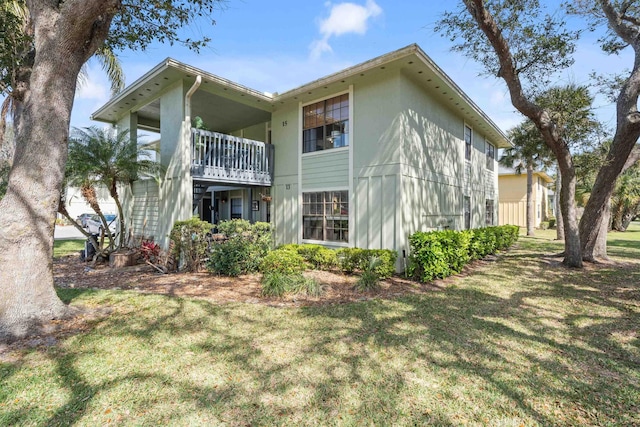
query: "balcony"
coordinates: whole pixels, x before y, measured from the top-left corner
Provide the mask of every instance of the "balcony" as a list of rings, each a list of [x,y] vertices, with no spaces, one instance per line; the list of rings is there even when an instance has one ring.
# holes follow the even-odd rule
[[[191,133],[191,173],[194,179],[212,182],[264,186],[272,186],[274,149],[273,145],[262,142],[229,135],[192,128]]]

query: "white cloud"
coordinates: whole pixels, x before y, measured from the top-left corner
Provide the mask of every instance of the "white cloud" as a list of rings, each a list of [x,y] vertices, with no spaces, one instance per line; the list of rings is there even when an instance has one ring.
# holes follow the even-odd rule
[[[320,21],[319,27],[321,38],[311,43],[310,47],[311,57],[315,59],[319,58],[323,53],[332,51],[329,41],[330,38],[340,36],[351,33],[362,35],[366,33],[370,19],[380,15],[383,9],[373,0],[367,0],[365,5],[360,5],[355,3],[347,2],[336,4],[327,3],[331,8],[328,17]]]

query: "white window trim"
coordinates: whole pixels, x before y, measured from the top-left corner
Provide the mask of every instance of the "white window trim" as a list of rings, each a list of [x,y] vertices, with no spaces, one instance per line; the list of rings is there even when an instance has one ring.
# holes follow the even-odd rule
[[[353,145],[355,140],[354,99],[354,86],[350,84],[348,89],[343,91],[335,92],[329,95],[306,102],[298,102],[298,109],[297,131],[298,139],[297,149],[298,153],[298,243],[315,243],[327,246],[352,247],[355,241],[355,209],[354,180],[353,160],[354,156]],[[346,243],[342,242],[318,241],[303,239],[303,211],[302,207],[303,199],[302,172],[302,158],[307,156],[320,155],[333,152],[339,152],[344,150],[349,150],[349,185],[347,189],[349,202],[349,213],[348,217],[349,225],[349,241]],[[321,101],[343,95],[344,94],[349,94],[349,124],[350,128],[349,137],[349,146],[337,148],[320,152],[303,153],[303,127],[304,129],[303,107]],[[345,191],[344,187],[338,188],[320,189],[304,188],[304,192],[333,191]]]
[[[462,140],[463,144],[463,154],[462,158],[463,158],[465,162],[469,162],[469,164],[472,160],[473,154],[472,156],[474,145],[474,140],[475,132],[473,126],[464,121],[463,124],[463,136]],[[466,146],[465,133],[467,127],[471,130],[471,143],[470,145],[471,149],[469,159],[466,158]]]
[[[350,247],[353,240],[352,237],[352,208],[351,204],[353,199],[350,190],[351,186],[349,188],[341,187],[304,188],[306,189],[300,192],[299,219],[300,228],[299,235],[299,241],[303,243],[317,244],[325,246],[329,246]],[[309,239],[303,239],[303,208],[302,204],[303,198],[303,193],[308,193],[327,192],[330,191],[348,191],[349,209],[348,221],[349,227],[349,242],[343,242]]]

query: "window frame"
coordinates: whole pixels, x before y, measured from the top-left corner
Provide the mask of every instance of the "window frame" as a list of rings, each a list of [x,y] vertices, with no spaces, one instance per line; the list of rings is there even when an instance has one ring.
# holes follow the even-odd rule
[[[495,146],[491,143],[489,141],[485,141],[486,168],[489,170],[494,171],[495,169]]]
[[[471,197],[469,196],[463,196],[463,211],[464,229],[469,230],[471,227]]]
[[[495,206],[494,199],[485,199],[485,226],[491,226],[495,225]],[[489,208],[489,204],[491,208],[490,210]]]
[[[306,155],[339,149],[348,149],[351,144],[350,138],[351,130],[351,109],[352,97],[350,91],[345,91],[301,105],[301,154]],[[305,124],[307,121],[306,110],[310,107],[323,103],[322,110],[323,117],[319,126],[312,127]],[[313,139],[305,139],[306,131],[313,131],[322,128],[322,135]],[[339,115],[338,120],[328,121],[327,116],[329,112],[336,112],[337,110]],[[339,132],[339,135],[328,136],[330,128],[337,126],[341,128],[332,132]],[[327,111],[327,106],[329,101],[334,101],[334,106],[338,105],[338,107]],[[308,145],[313,143],[315,140],[315,145],[313,150],[308,150]],[[318,141],[322,141],[322,148],[318,149]],[[346,97],[346,105],[342,105],[343,101],[342,97]],[[339,145],[335,145],[336,138],[341,141]],[[346,119],[344,119],[343,113],[346,113]],[[338,98],[337,104],[335,102]]]
[[[337,246],[348,246],[350,238],[349,215],[349,189],[339,188],[341,189],[334,189],[307,191],[301,193],[301,234],[302,242],[336,245]],[[305,218],[321,218],[321,236],[310,236],[306,234],[307,228],[305,222]],[[337,203],[339,211],[337,214],[333,212],[327,212],[327,207]],[[328,238],[331,232],[340,234],[343,238],[332,240]],[[317,208],[322,207],[322,212],[318,213]],[[339,195],[338,201],[335,200],[335,195]],[[323,200],[317,199],[320,194]],[[346,205],[345,213],[341,212]],[[332,220],[335,223],[329,225]],[[309,210],[309,214],[304,212]],[[315,214],[310,212],[315,210]]]
[[[464,132],[463,137],[465,144],[465,160],[467,161],[471,161],[471,155],[473,143],[473,128],[465,123],[464,128]],[[467,135],[468,133],[468,137],[467,139]]]

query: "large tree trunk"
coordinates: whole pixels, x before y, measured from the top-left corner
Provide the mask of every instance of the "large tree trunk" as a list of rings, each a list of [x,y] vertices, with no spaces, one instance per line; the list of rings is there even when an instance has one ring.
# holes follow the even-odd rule
[[[555,203],[556,225],[556,240],[563,241],[565,240],[564,226],[563,217],[561,209],[560,199],[560,195],[562,187],[561,173],[558,168],[556,180],[555,197]]]
[[[527,165],[527,176],[526,199],[526,218],[527,236],[534,236],[534,225],[535,207],[533,201],[533,165],[529,162]]]
[[[16,150],[6,195],[0,202],[0,324],[0,336],[23,336],[29,332],[30,328],[50,319],[65,315],[69,311],[57,296],[53,286],[52,257],[54,223],[59,202],[67,155],[68,132],[77,76],[83,64],[105,39],[117,2],[92,0],[70,0],[63,2],[53,2],[42,0],[27,0],[34,29],[35,56],[23,107],[16,129]]]
[[[623,85],[618,96],[616,106],[616,132],[604,164],[599,171],[594,184],[591,195],[585,207],[583,216],[580,222],[580,233],[584,260],[595,261],[599,258],[606,258],[606,236],[599,236],[603,229],[603,221],[609,218],[606,214],[619,175],[631,165],[631,155],[640,135],[640,115],[637,108],[638,99],[640,92],[640,41],[638,37],[638,23],[621,18],[620,11],[615,8],[609,0],[599,2],[611,28],[618,36],[632,47],[634,51],[634,63],[633,68],[628,78]]]
[[[571,161],[570,155],[567,149],[563,156],[558,154],[558,163],[561,173],[560,210],[562,214],[563,223],[563,227],[565,235],[564,258],[563,263],[568,266],[573,267],[582,267],[582,257],[579,231],[575,201],[575,195],[576,181],[575,170]]]

